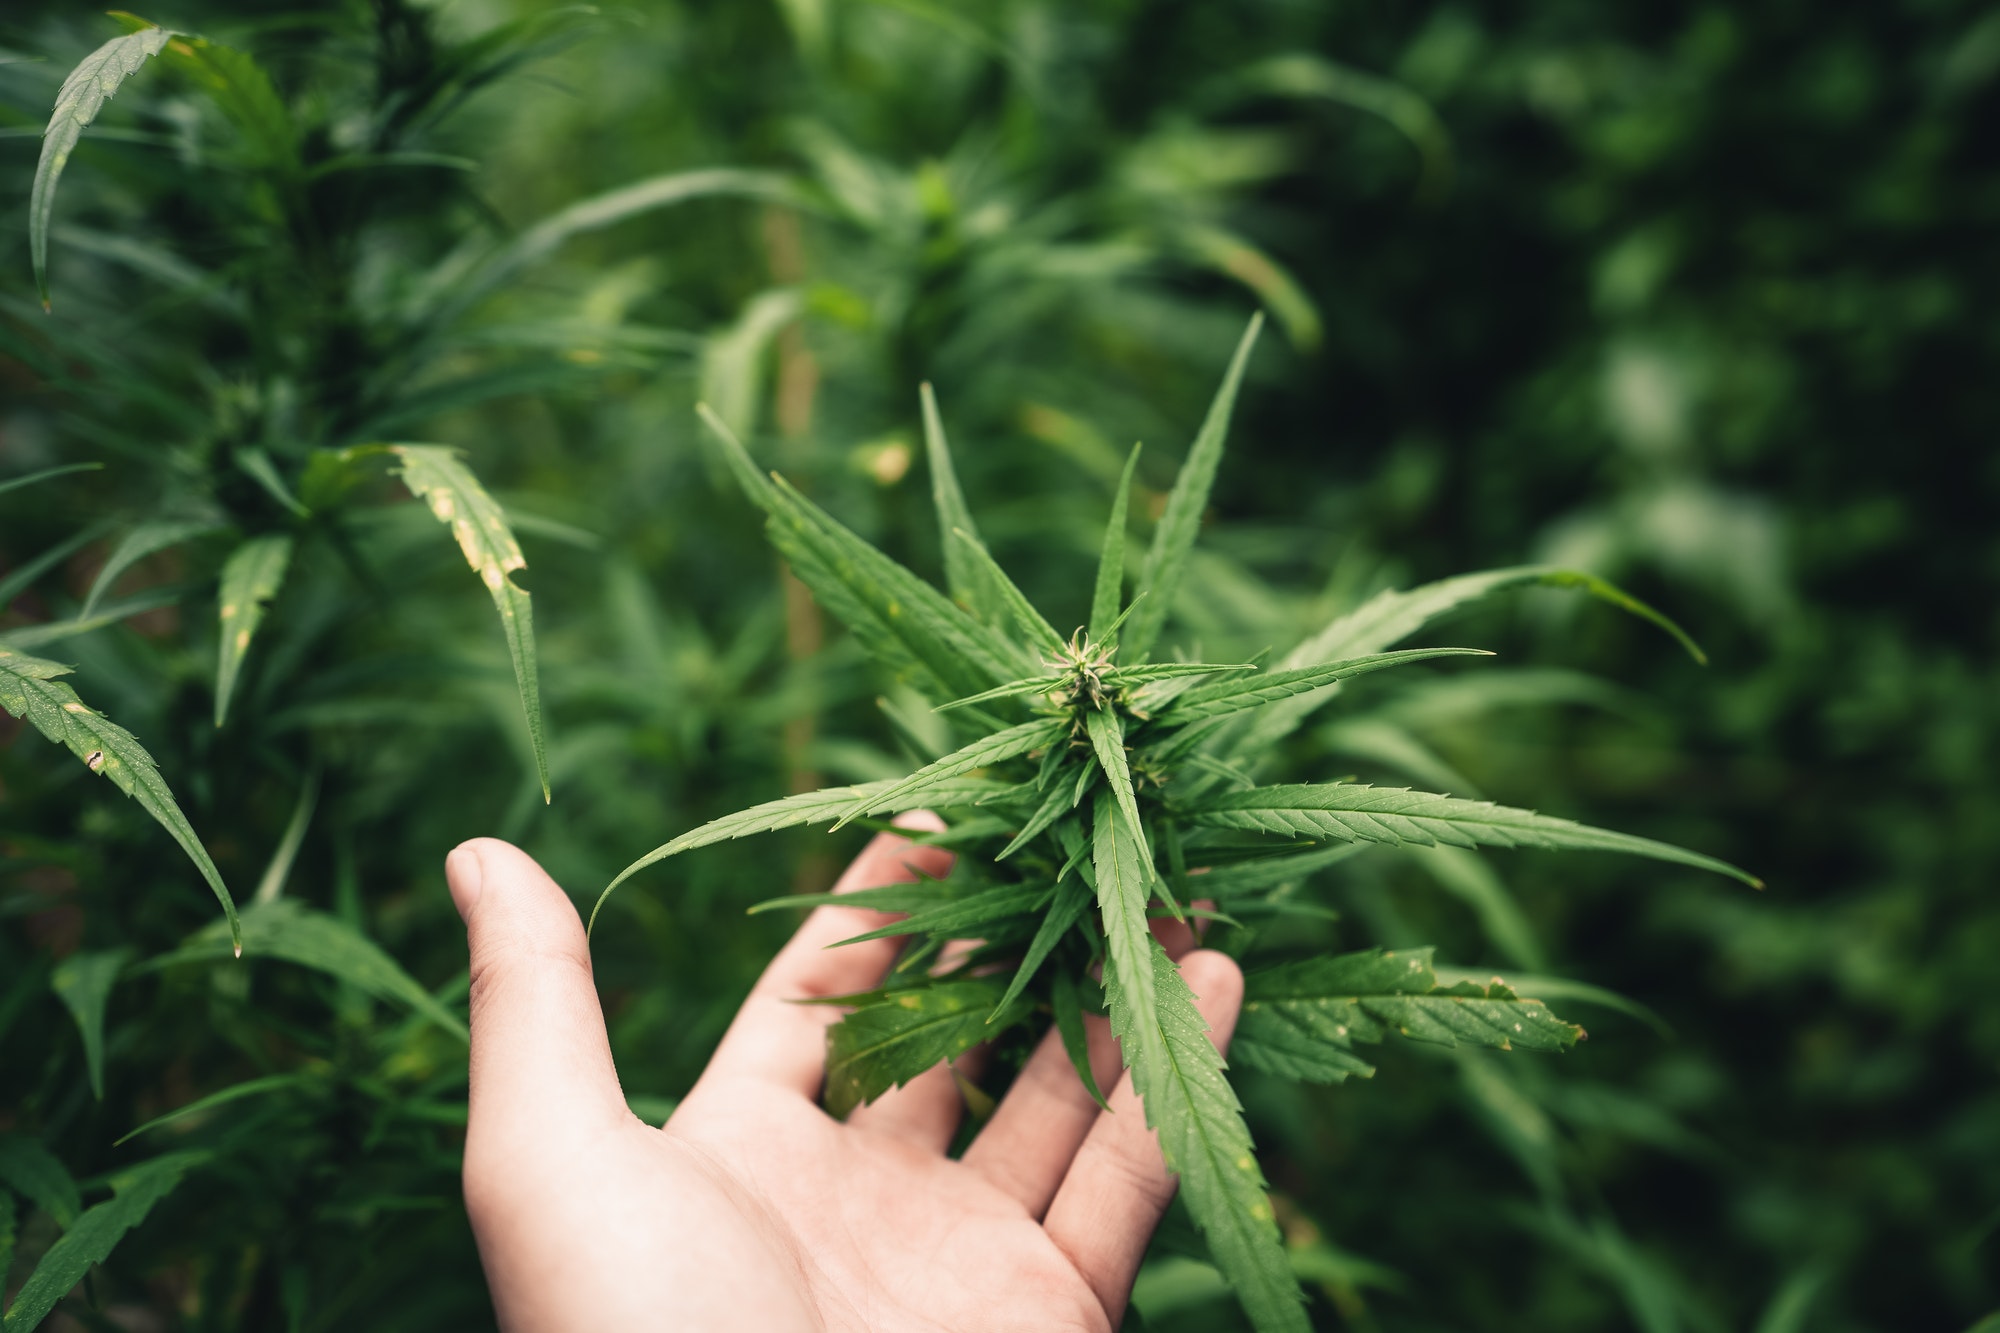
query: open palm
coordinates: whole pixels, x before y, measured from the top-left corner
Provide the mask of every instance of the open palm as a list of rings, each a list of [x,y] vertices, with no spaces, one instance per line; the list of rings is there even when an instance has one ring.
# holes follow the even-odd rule
[[[1108,1330],[1118,1326],[1142,1252],[1175,1188],[1129,1082],[1121,1080],[1101,1113],[1051,1032],[961,1159],[946,1156],[963,1105],[951,1070],[940,1066],[839,1123],[817,1106],[832,1008],[794,1002],[875,987],[895,957],[894,940],[825,947],[894,919],[845,906],[816,909],[758,982],[697,1085],[662,1130],[643,1125],[627,1109],[610,1056],[581,924],[569,900],[529,857],[507,844],[482,838],[457,849],[447,863],[455,900],[468,925],[473,974],[471,1111],[465,1165],[466,1198],[502,1326],[512,1330],[620,1329],[731,1330]],[[1181,933],[1168,939],[1219,1043],[1233,1026],[1242,988],[1234,963]],[[836,892],[946,874],[949,854],[883,834],[847,870]],[[1091,1058],[1100,1085],[1118,1073],[1118,1053],[1105,1023],[1091,1020]]]

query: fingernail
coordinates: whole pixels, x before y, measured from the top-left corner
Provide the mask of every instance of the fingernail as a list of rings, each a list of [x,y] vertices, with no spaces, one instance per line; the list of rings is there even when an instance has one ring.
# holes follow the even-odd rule
[[[469,843],[460,845],[448,855],[445,866],[448,885],[456,908],[462,920],[468,921],[480,895],[483,882],[483,863],[477,851]]]
[[[942,832],[946,826],[942,818],[930,810],[918,808],[902,812],[893,817],[891,822],[894,827],[927,832]]]

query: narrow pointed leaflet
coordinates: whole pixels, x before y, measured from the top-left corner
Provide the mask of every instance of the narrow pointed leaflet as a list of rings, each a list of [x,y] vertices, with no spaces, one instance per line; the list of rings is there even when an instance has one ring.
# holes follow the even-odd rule
[[[988,625],[997,625],[1002,618],[998,597],[985,571],[948,538],[954,530],[962,531],[976,544],[980,539],[958,481],[932,386],[927,382],[920,386],[920,401],[927,459],[931,473],[933,499],[944,552],[947,586],[952,596],[975,616]]]
[[[219,729],[225,721],[239,671],[264,614],[265,606],[276,594],[284,578],[293,550],[293,539],[287,535],[275,534],[251,539],[238,548],[223,566],[218,597],[220,629],[214,723]]]
[[[31,188],[29,211],[31,260],[38,291],[45,309],[51,305],[47,271],[47,245],[56,186],[83,132],[111,96],[152,57],[162,50],[173,33],[166,29],[151,26],[108,40],[77,65],[61,84],[43,139],[41,154]]]
[[[1101,642],[1107,638],[1118,615],[1122,598],[1129,499],[1130,492],[1142,448],[1135,444],[1128,458],[1114,494],[1113,505],[1102,543],[1099,563],[1094,583],[1088,631],[1091,638]]]
[[[1392,1032],[1412,1040],[1448,1046],[1474,1045],[1503,1050],[1567,1051],[1584,1037],[1583,1029],[1554,1015],[1542,1000],[1522,997],[1499,977],[1440,984],[1429,947],[1405,951],[1374,950],[1306,960],[1254,973],[1246,980],[1246,998],[1231,1051],[1244,1063],[1284,1077],[1319,1082],[1340,1082],[1350,1075],[1371,1076],[1374,1068],[1351,1053],[1353,1042],[1380,1042]]]
[[[1664,843],[1493,803],[1361,784],[1281,784],[1209,796],[1184,812],[1196,825],[1338,840],[1420,845],[1527,847],[1615,851],[1693,866],[1735,878],[1756,888],[1763,885],[1751,875],[1722,861]]]
[[[1146,933],[1139,958],[1126,965],[1106,965],[1106,982],[1114,1030],[1120,1039],[1149,1126],[1155,1129],[1166,1165],[1179,1177],[1181,1196],[1258,1333],[1305,1333],[1310,1328],[1239,1103],[1187,984],[1159,944]],[[1150,1007],[1143,1012],[1133,1000],[1135,974],[1144,974]]]
[[[910,805],[897,805],[889,794],[908,779],[888,779],[856,786],[827,788],[774,800],[727,815],[682,834],[631,863],[601,891],[588,920],[591,928],[611,894],[635,873],[681,852],[762,832],[832,820],[868,801],[874,809],[890,812],[883,806],[871,804],[885,799],[898,812],[923,802],[942,808],[972,804],[1006,789],[1006,784],[977,779],[961,778],[926,787],[914,794]]]
[[[976,569],[980,571],[986,583],[998,597],[1009,616],[1033,648],[1047,655],[1059,654],[1063,646],[1063,639],[1026,597],[978,539],[965,530],[955,528],[945,535],[946,550],[956,550]]]
[[[1142,584],[1149,597],[1132,618],[1123,637],[1127,659],[1136,662],[1152,649],[1167,618],[1200,526],[1222,454],[1238,388],[1263,322],[1261,313],[1253,317],[1236,350],[1223,381],[1169,495],[1147,557]]]
[[[427,503],[436,518],[448,526],[466,559],[492,597],[505,634],[525,718],[536,774],[546,803],[551,798],[530,595],[513,582],[512,574],[526,568],[526,561],[501,509],[450,447],[399,443],[389,448],[400,461],[400,475],[411,492]]]
[[[703,409],[702,416],[747,497],[767,512],[769,536],[828,612],[845,622],[871,653],[915,680],[933,698],[953,698],[972,694],[1035,674],[1034,660],[930,586],[844,527],[782,480],[761,474],[740,441],[714,413]]]
[[[1449,656],[1493,656],[1486,650],[1464,648],[1408,649],[1314,667],[1234,679],[1196,687],[1178,696],[1161,720],[1168,725],[1182,724],[1258,707],[1352,677],[1411,662]]]
[[[103,776],[136,801],[175,839],[198,869],[223,908],[235,954],[241,955],[243,936],[235,904],[211,858],[192,829],[150,755],[132,734],[87,706],[61,677],[70,673],[69,667],[29,656],[0,643],[0,709],[31,723],[48,739],[66,746],[90,771]]]
[[[885,810],[894,802],[907,796],[921,794],[932,785],[1008,759],[1020,757],[1060,740],[1068,726],[1061,719],[1039,719],[1012,727],[982,739],[938,760],[890,786],[883,794],[860,799],[833,825],[836,829],[861,816]]]
[[[1152,879],[1150,850],[1145,839],[1128,759],[1124,748],[1122,723],[1113,708],[1105,707],[1088,711],[1084,715],[1094,754],[1136,844],[1141,865],[1148,883]]]

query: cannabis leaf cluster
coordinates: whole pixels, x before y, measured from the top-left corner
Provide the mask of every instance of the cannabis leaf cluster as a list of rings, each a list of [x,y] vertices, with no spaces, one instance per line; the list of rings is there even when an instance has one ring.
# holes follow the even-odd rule
[[[927,390],[922,404],[950,596],[942,594],[856,536],[780,478],[763,474],[719,417],[704,415],[730,468],[795,572],[881,663],[933,702],[963,743],[904,778],[812,792],[763,804],[689,831],[634,863],[606,888],[596,908],[634,872],[680,852],[756,832],[827,821],[834,826],[924,806],[944,813],[958,860],[948,879],[846,894],[841,901],[908,915],[864,937],[905,936],[907,950],[881,990],[846,998],[853,1011],[830,1030],[826,1106],[838,1116],[1017,1024],[1053,1022],[1094,1094],[1081,1031],[1084,1011],[1106,1008],[1146,1116],[1214,1257],[1259,1330],[1305,1329],[1303,1307],[1240,1107],[1188,989],[1149,926],[1155,916],[1221,915],[1272,907],[1275,891],[1361,843],[1617,850],[1755,880],[1725,863],[1674,846],[1488,802],[1345,782],[1259,785],[1259,760],[1356,675],[1478,649],[1390,649],[1445,611],[1501,589],[1535,584],[1580,587],[1685,635],[1624,593],[1583,573],[1535,568],[1495,571],[1374,598],[1265,668],[1262,664],[1154,660],[1216,475],[1235,399],[1260,325],[1252,321],[1183,465],[1126,600],[1128,501],[1138,450],[1128,460],[1101,547],[1088,624],[1064,636],[1024,596],[983,545],[956,480],[939,416]],[[1287,1078],[1331,1082],[1372,1071],[1353,1049],[1393,1034],[1443,1044],[1563,1051],[1583,1032],[1498,978],[1441,984],[1428,950],[1317,957],[1251,973],[1235,1049],[1242,1063]],[[952,940],[980,942],[939,965]],[[779,902],[804,907],[827,898],[793,896]]]

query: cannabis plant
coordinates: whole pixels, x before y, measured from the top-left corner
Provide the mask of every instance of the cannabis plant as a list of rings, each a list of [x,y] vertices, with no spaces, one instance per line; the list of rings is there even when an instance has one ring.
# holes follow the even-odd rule
[[[1304,1329],[1307,1320],[1241,1110],[1188,989],[1149,925],[1154,917],[1235,921],[1296,911],[1287,887],[1363,844],[1610,849],[1754,879],[1723,862],[1669,845],[1489,802],[1347,782],[1260,784],[1260,760],[1353,677],[1410,663],[1480,653],[1468,648],[1389,649],[1446,611],[1505,588],[1536,584],[1581,588],[1680,632],[1622,591],[1583,573],[1541,568],[1503,569],[1379,596],[1270,663],[1172,660],[1159,650],[1218,466],[1258,320],[1246,332],[1164,507],[1129,601],[1126,597],[1128,494],[1139,451],[1129,457],[1103,540],[1086,624],[1065,635],[1029,602],[983,544],[956,479],[934,398],[923,394],[924,424],[950,592],[949,598],[848,531],[780,477],[763,475],[720,418],[704,415],[742,489],[767,515],[771,539],[821,603],[946,721],[958,746],[905,777],[794,795],[726,816],[684,834],[632,864],[597,902],[638,870],[681,852],[752,833],[817,822],[840,826],[922,806],[945,813],[957,864],[945,881],[865,889],[840,901],[908,915],[858,939],[904,936],[905,951],[882,989],[840,998],[852,1011],[829,1031],[825,1105],[837,1117],[1018,1024],[1053,1022],[1086,1086],[1102,1100],[1086,1058],[1082,1016],[1107,1007],[1131,1080],[1212,1254],[1259,1330]],[[1584,1032],[1503,981],[1440,968],[1422,948],[1306,958],[1251,972],[1232,1051],[1242,1064],[1285,1078],[1333,1083],[1373,1071],[1356,1047],[1395,1035],[1439,1044],[1563,1051]],[[952,940],[979,941],[946,964],[937,961]]]

